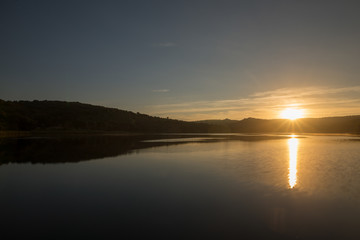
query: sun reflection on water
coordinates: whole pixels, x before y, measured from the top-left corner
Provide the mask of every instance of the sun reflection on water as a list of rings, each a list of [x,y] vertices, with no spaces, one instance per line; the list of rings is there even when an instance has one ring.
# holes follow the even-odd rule
[[[292,138],[288,140],[289,152],[289,174],[288,176],[289,180],[289,184],[290,188],[294,188],[297,182],[297,156],[299,140],[293,135],[292,134]]]

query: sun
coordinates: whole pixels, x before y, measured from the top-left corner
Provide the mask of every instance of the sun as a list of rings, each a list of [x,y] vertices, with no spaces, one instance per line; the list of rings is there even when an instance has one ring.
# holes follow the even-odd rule
[[[282,111],[281,110],[280,116],[285,119],[293,120],[304,117],[304,109],[287,108]]]

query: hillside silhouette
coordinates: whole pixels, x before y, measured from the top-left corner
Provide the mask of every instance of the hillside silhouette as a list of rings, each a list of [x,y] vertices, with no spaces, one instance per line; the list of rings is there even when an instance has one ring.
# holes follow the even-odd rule
[[[205,124],[188,122],[157,117],[153,117],[145,114],[136,113],[117,109],[74,102],[52,101],[4,101],[0,100],[0,130],[32,131],[35,130],[53,130],[57,131],[68,130],[83,130],[106,131],[137,132],[149,132],[153,133],[170,132],[200,132],[205,131]]]
[[[262,119],[248,118],[241,120],[210,120],[191,122],[155,117],[139,113],[75,102],[53,101],[6,101],[0,100],[0,131],[91,131],[113,131],[129,133],[360,133],[360,116],[331,117],[321,118],[310,118],[298,119],[294,121],[283,119]]]

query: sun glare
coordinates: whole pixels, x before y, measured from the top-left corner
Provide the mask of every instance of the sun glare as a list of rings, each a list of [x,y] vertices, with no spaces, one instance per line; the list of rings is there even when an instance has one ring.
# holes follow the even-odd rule
[[[298,109],[290,108],[286,108],[288,109],[284,109],[281,113],[280,116],[285,119],[295,120],[296,119],[304,117],[304,109]]]

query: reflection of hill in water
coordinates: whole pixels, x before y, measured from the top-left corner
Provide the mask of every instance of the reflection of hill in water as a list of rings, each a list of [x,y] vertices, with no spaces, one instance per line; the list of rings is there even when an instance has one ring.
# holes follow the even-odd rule
[[[255,136],[217,135],[198,135],[194,136],[188,135],[160,135],[156,136],[146,135],[120,136],[112,136],[98,135],[96,136],[64,136],[60,137],[22,138],[6,138],[0,139],[0,164],[15,163],[55,163],[76,162],[128,154],[135,150],[162,146],[166,146],[194,142],[235,141],[233,140],[248,141],[257,141],[284,138],[286,136]]]

